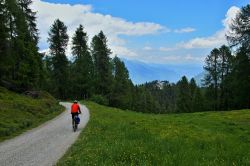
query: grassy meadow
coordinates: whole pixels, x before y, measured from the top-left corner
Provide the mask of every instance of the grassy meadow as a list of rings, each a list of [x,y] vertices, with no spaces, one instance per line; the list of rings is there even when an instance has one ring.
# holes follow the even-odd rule
[[[10,138],[19,134],[27,130],[37,126],[52,118],[61,113],[63,109],[54,98],[47,93],[43,91],[38,99],[34,99],[30,97],[22,95],[9,91],[4,88],[0,87],[0,142],[6,139]]]
[[[70,148],[66,154],[58,163],[58,165],[150,165],[250,165],[250,110],[243,110],[223,112],[202,112],[198,113],[161,115],[145,114],[122,110],[103,106],[90,102],[85,102],[90,111],[91,117],[87,127],[83,131],[74,145]]]

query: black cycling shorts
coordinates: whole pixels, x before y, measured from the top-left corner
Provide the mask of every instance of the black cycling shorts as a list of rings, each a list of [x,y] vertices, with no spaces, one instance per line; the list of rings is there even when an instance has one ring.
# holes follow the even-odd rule
[[[76,115],[77,117],[79,113],[70,113],[72,114],[72,118],[73,120]]]

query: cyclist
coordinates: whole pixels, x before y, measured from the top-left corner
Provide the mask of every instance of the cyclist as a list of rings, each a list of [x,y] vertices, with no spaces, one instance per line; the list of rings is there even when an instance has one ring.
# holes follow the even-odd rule
[[[78,106],[78,102],[79,101],[75,100],[71,107],[72,120],[72,124],[74,124],[74,117],[77,116],[78,116],[79,112],[81,115],[81,110],[79,104]]]

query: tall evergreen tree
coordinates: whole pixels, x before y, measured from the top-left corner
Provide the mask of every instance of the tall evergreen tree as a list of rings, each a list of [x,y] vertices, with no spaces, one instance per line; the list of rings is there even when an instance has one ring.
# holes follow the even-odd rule
[[[205,104],[203,93],[202,95],[201,90],[197,85],[194,78],[193,77],[190,81],[189,87],[190,87],[191,103],[191,112],[200,112],[205,110],[205,109],[204,102]]]
[[[250,87],[249,83],[250,79],[250,44],[250,4],[246,4],[248,5],[242,7],[239,13],[238,13],[230,26],[230,32],[227,36],[227,38],[231,47],[233,47],[237,49],[236,53],[237,53],[235,58],[234,59],[232,65],[233,63],[232,71],[227,79],[227,83],[231,84],[230,85],[230,89],[231,93],[230,102],[228,103],[233,103],[233,106],[230,106],[234,109],[243,108],[249,108],[250,106],[250,95],[249,90],[250,92]]]
[[[191,98],[189,84],[187,79],[184,75],[179,82],[177,84],[178,90],[176,102],[177,109],[176,112],[191,112]]]
[[[39,88],[40,87],[43,90],[50,92],[53,92],[54,90],[53,83],[53,79],[52,74],[53,70],[52,59],[53,57],[49,55],[47,55],[44,53],[42,57],[44,57],[42,63],[42,69],[43,73],[42,78],[40,84]]]
[[[194,78],[191,78],[189,88],[190,86],[191,99],[193,97],[195,92],[197,88],[197,86],[196,82]]]
[[[202,95],[201,90],[200,88],[196,88],[195,93],[194,91],[194,95],[192,99],[192,111],[195,112],[200,112],[205,111],[205,102],[203,94]]]
[[[32,11],[32,9],[30,7],[31,3],[32,5],[32,0],[18,0],[18,3],[20,7],[24,14],[26,22],[28,26],[29,34],[32,39],[36,45],[38,42],[38,31],[36,23],[36,12]]]
[[[211,105],[212,109],[217,110],[218,110],[218,102],[219,84],[219,80],[220,74],[219,76],[220,71],[219,66],[219,59],[220,51],[216,48],[211,51],[211,52],[207,57],[205,61],[205,65],[204,68],[205,69],[207,73],[205,77],[205,86],[210,87],[208,88],[207,89],[207,97],[209,98],[210,104],[208,105]]]
[[[37,87],[39,82],[40,76],[39,76],[41,72],[39,68],[41,65],[41,58],[38,53],[37,44],[31,37],[31,32],[28,26],[28,21],[25,15],[25,10],[22,10],[23,8],[20,3],[22,1],[11,0],[6,1],[1,1],[0,10],[2,10],[1,14],[5,17],[1,20],[2,36],[4,41],[2,49],[4,49],[1,57],[4,56],[3,61],[3,75],[4,79],[15,84],[15,85],[19,91],[23,91],[27,89],[32,89]],[[26,4],[26,8],[31,12],[33,11],[29,7],[31,2]],[[35,20],[31,21],[36,25]],[[35,17],[35,12],[33,16]]]
[[[234,103],[233,108],[234,109],[246,108],[250,108],[250,83],[249,85],[250,79],[250,61],[248,57],[249,56],[248,52],[246,48],[243,47],[238,50],[234,63],[233,68],[231,75],[231,77],[230,82],[232,86],[230,87],[232,92],[232,94],[231,98],[234,99],[230,102]]]
[[[6,77],[6,73],[8,70],[6,62],[7,62],[8,54],[7,50],[8,44],[8,35],[7,20],[7,16],[6,5],[4,1],[0,1],[0,80],[4,77]]]
[[[190,81],[189,86],[190,92],[191,106],[191,112],[195,112],[197,110],[193,110],[196,109],[194,107],[196,106],[193,106],[197,103],[194,103],[195,98],[195,94],[198,88],[197,86],[194,78],[193,77]]]
[[[113,60],[114,68],[114,84],[112,90],[110,105],[115,106],[125,109],[127,109],[131,108],[131,86],[130,86],[132,82],[131,81],[129,78],[129,73],[124,63],[116,56]]]
[[[76,98],[88,98],[92,93],[94,87],[93,86],[93,79],[94,69],[92,57],[91,57],[87,43],[88,38],[86,32],[84,32],[83,27],[84,26],[80,25],[75,32],[72,42],[72,53],[75,57],[75,61],[73,62],[72,71],[71,75],[74,86],[73,87],[73,96]]]
[[[250,52],[250,20],[250,4],[245,5],[247,6],[242,7],[240,11],[237,15],[232,24],[230,25],[231,33],[228,34],[227,38],[231,46],[242,46],[248,51],[246,52]],[[250,55],[247,57],[250,58]]]
[[[64,99],[66,99],[67,95],[67,91],[69,87],[68,82],[68,63],[69,63],[65,53],[69,38],[67,34],[67,28],[64,24],[63,22],[58,19],[54,21],[54,22],[50,29],[48,41],[50,45],[50,52],[53,57],[52,60],[52,68],[53,66],[52,75],[53,80],[54,94],[58,97]]]
[[[229,102],[228,104],[230,90],[229,89],[228,80],[227,78],[232,69],[232,61],[233,57],[232,57],[230,49],[226,46],[224,45],[219,48],[220,55],[219,53],[219,64],[218,62],[219,70],[219,86],[220,90],[219,103],[219,109],[222,110],[228,110]]]
[[[3,53],[4,56],[3,61],[4,65],[7,70],[5,70],[3,77],[8,81],[14,82],[12,81],[17,80],[17,76],[18,68],[20,61],[20,57],[19,59],[20,53],[18,54],[19,49],[17,44],[16,39],[19,35],[17,32],[17,26],[16,24],[21,15],[21,14],[16,1],[14,0],[10,0],[8,1],[3,1],[2,4],[3,16],[6,18],[2,20],[6,27],[8,35],[7,42],[7,48]],[[18,18],[18,14],[20,15]]]
[[[98,35],[94,36],[92,40],[91,47],[92,55],[94,60],[95,72],[95,81],[96,93],[107,97],[108,98],[110,97],[110,93],[111,93],[113,79],[112,72],[112,67],[111,60],[109,56],[111,54],[111,50],[108,47],[107,43],[107,39],[103,32],[101,31]]]
[[[41,54],[38,53],[38,46],[37,48],[38,40],[38,31],[36,27],[36,13],[31,10],[30,6],[33,2],[30,0],[18,0],[17,3],[20,10],[22,14],[18,14],[20,18],[19,17],[20,22],[17,22],[17,29],[19,33],[21,38],[17,39],[20,40],[21,45],[19,45],[20,49],[24,56],[20,55],[22,60],[20,64],[19,76],[25,84],[23,84],[30,87],[37,88],[41,78],[42,72],[42,65]]]

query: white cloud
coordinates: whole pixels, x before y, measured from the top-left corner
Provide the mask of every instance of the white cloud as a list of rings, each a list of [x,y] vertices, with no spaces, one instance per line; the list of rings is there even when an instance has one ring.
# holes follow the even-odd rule
[[[188,49],[197,48],[209,48],[216,47],[221,45],[226,44],[225,31],[223,30],[217,32],[211,36],[207,37],[199,37],[192,39],[187,42],[178,43],[176,47]]]
[[[233,19],[235,18],[237,14],[240,10],[238,7],[234,6],[232,6],[227,12],[225,16],[225,19],[223,20],[222,21],[224,27],[222,30],[218,31],[214,34],[212,36],[206,37],[198,37],[190,40],[186,42],[184,42],[177,44],[177,47],[182,48],[190,49],[195,48],[211,48],[220,46],[227,43],[226,38],[226,34],[229,32],[230,28],[230,24],[231,24]]]
[[[206,48],[212,48],[220,46],[227,43],[225,35],[225,29],[224,29],[217,32],[211,36],[205,37],[197,37],[185,42],[182,42],[178,43],[173,47],[160,47],[159,50],[162,51],[169,52],[167,51],[172,51],[180,49],[194,49],[201,48],[199,49]]]
[[[33,10],[37,11],[37,16],[38,28],[40,31],[40,45],[44,46],[48,46],[47,42],[48,32],[51,25],[53,24],[54,20],[58,18],[65,23],[68,28],[68,33],[71,38],[76,28],[81,24],[85,27],[90,39],[101,31],[102,29],[107,36],[110,48],[112,49],[114,55],[116,54],[124,56],[136,56],[136,53],[135,53],[124,46],[124,44],[127,42],[118,36],[120,35],[135,36],[147,35],[159,33],[165,31],[169,30],[159,24],[148,22],[130,22],[125,20],[121,18],[113,17],[109,15],[105,15],[98,13],[93,13],[91,5],[80,5],[58,4],[45,2],[40,0],[34,1],[32,6]],[[67,50],[68,56],[70,53],[70,44]]]
[[[160,47],[159,50],[162,51],[166,52],[171,51],[177,50],[177,47]]]
[[[159,47],[158,49],[154,48],[147,44],[141,49],[130,48],[126,47],[126,40],[120,36],[139,36],[156,34],[165,32],[180,33],[188,33],[193,32],[196,30],[190,27],[182,28],[174,30],[174,29],[171,30],[159,24],[150,22],[131,22],[124,19],[94,12],[92,5],[74,5],[50,3],[39,0],[35,0],[32,6],[35,11],[38,11],[37,15],[38,17],[37,21],[41,39],[39,44],[44,51],[48,51],[48,47],[47,40],[49,28],[53,24],[54,20],[58,18],[64,22],[68,27],[68,33],[71,38],[79,24],[82,24],[87,32],[89,37],[89,43],[92,37],[100,32],[100,30],[103,30],[108,39],[108,44],[113,52],[112,56],[116,55],[128,58],[141,60],[151,62],[155,61],[176,63],[181,62],[192,62],[194,61],[199,62],[203,61],[204,57],[198,56],[197,52],[194,54],[194,49],[198,48],[203,49],[217,47],[223,44],[226,44],[225,34],[228,30],[232,20],[240,9],[234,6],[229,9],[222,21],[224,28],[210,36],[204,37],[197,37],[187,41],[178,43],[171,47]],[[69,46],[66,51],[67,55],[70,55],[71,42],[69,42]],[[203,50],[202,56],[205,55]],[[184,49],[189,49],[189,51]]]
[[[191,63],[198,62],[202,62],[204,59],[204,57],[199,57],[189,54],[185,55],[175,55],[165,56],[163,59],[167,61],[178,62],[176,63],[181,62],[193,62]]]
[[[45,53],[47,55],[49,52],[49,48],[44,49],[37,51],[40,53]]]
[[[224,28],[218,31],[212,35],[207,37],[197,37],[185,42],[182,42],[178,43],[173,47],[160,47],[159,50],[162,51],[171,51],[185,48],[183,49],[207,48],[211,48],[218,47],[222,45],[227,43],[226,36],[227,33],[231,33],[230,30],[230,26],[235,18],[237,14],[240,10],[241,9],[235,6],[232,6],[227,12],[223,21],[222,19],[222,23],[224,27]],[[181,32],[181,30],[178,31]]]
[[[185,28],[179,29],[174,30],[175,33],[187,33],[194,32],[196,29],[189,27]]]
[[[117,54],[115,53],[119,53],[119,55],[125,57],[129,58],[137,56],[138,55],[134,52],[130,50],[125,47],[121,46],[113,46],[112,52],[113,51],[114,52],[111,57],[113,57],[113,56]]]
[[[236,7],[237,6],[232,6],[227,12],[226,17],[222,22],[225,28],[225,33],[228,34],[230,33],[231,35],[232,33],[231,29],[230,31],[230,26],[233,22],[233,21],[238,13],[240,12],[240,8]]]
[[[149,46],[145,46],[143,49],[143,50],[147,50],[148,51],[153,50],[153,48]]]
[[[148,56],[146,60],[148,62],[154,63],[158,63],[177,64],[202,64],[204,60],[205,57],[204,56],[194,55],[189,53],[187,54],[181,54],[176,53],[168,55],[162,56]]]

